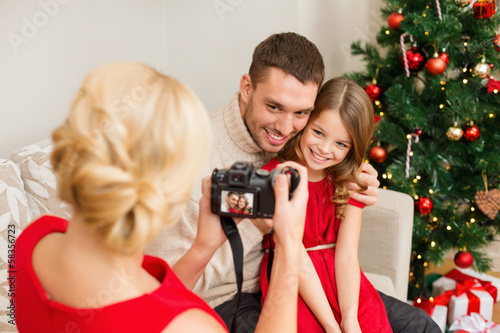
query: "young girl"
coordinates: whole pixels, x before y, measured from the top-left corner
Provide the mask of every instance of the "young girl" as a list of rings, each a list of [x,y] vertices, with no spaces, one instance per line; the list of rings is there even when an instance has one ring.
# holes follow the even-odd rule
[[[238,200],[237,207],[237,213],[240,214],[244,214],[248,215],[252,214],[250,212],[251,207],[249,206],[249,202],[246,196],[243,194],[244,195],[240,195]]]
[[[330,80],[323,85],[315,103],[315,108],[305,129],[287,144],[274,160],[270,161],[264,168],[271,171],[280,161],[291,160],[303,164],[308,169],[309,195],[305,230],[303,240],[304,250],[300,274],[298,316],[298,332],[372,332],[377,333],[392,332],[383,303],[378,293],[360,270],[358,259],[358,245],[363,204],[350,199],[346,185],[353,179],[363,191],[368,187],[358,178],[369,142],[373,134],[373,108],[369,98],[363,89],[352,81],[341,77]],[[267,295],[268,285],[267,267],[269,255],[265,254],[261,268],[261,282],[263,303]],[[268,249],[273,243],[273,236],[266,236],[264,247]]]

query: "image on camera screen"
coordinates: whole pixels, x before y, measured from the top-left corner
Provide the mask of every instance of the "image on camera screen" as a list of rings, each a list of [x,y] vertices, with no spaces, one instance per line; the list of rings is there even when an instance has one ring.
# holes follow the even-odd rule
[[[221,203],[220,212],[225,213],[229,215],[253,215],[254,199],[254,193],[248,192],[235,191],[225,190],[221,190]]]

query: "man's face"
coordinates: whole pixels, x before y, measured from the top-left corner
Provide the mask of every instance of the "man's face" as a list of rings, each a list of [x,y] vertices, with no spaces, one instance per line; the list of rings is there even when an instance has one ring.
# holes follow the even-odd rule
[[[319,86],[311,82],[303,84],[294,77],[276,68],[270,68],[266,81],[258,83],[253,90],[248,74],[246,85],[244,75],[240,85],[240,106],[243,119],[255,142],[262,150],[275,153],[282,149],[286,142],[293,137],[304,128],[313,109]]]
[[[229,208],[233,208],[237,205],[238,201],[238,196],[234,194],[233,194],[226,196],[226,201],[229,207]]]

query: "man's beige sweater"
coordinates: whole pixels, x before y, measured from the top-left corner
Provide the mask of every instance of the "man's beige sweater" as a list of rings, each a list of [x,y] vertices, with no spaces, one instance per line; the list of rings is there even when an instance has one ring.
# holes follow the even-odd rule
[[[209,114],[213,136],[213,141],[209,161],[203,173],[202,177],[210,175],[214,168],[227,168],[237,161],[246,161],[251,162],[257,167],[261,167],[276,155],[261,150],[256,144],[249,133],[241,116],[237,93],[225,107]],[[163,258],[172,266],[188,249],[194,240],[196,233],[199,208],[198,204],[201,198],[201,179],[196,184],[188,201],[186,210],[181,221],[175,225],[162,231],[148,247],[145,253]],[[193,291],[202,297],[211,307],[215,307],[232,298],[237,292],[232,253],[229,243],[227,241],[215,254]],[[256,292],[260,290],[259,280],[260,264],[263,256],[261,232],[246,218],[238,226],[244,249],[244,273],[243,292]]]

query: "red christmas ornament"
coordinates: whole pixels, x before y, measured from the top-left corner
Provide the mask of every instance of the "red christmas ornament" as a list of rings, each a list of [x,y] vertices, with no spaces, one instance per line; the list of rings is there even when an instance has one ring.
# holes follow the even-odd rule
[[[404,17],[401,13],[397,12],[393,12],[395,13],[390,14],[388,18],[388,24],[390,28],[394,30],[398,30],[400,25],[401,21],[403,21]]]
[[[473,142],[474,141],[478,139],[480,135],[480,131],[478,127],[475,125],[468,125],[463,128],[463,136],[465,140]]]
[[[438,55],[439,58],[443,59],[446,63],[447,64],[449,64],[449,55],[443,51],[444,52],[440,52]]]
[[[420,136],[422,134],[422,130],[418,128],[420,127],[416,126],[415,125],[414,132],[417,136]]]
[[[496,51],[499,52],[500,52],[500,34],[496,34],[493,40],[493,44]]]
[[[495,15],[495,7],[494,0],[479,0],[473,4],[474,18],[479,19],[487,19],[491,18],[494,13]]]
[[[441,58],[437,53],[435,53],[432,58],[427,61],[426,66],[427,71],[432,75],[436,76],[444,73],[446,69],[447,65],[446,61]]]
[[[387,159],[388,155],[386,149],[380,146],[375,146],[371,148],[370,151],[369,155],[371,160],[376,163],[382,163]]]
[[[455,264],[460,268],[464,268],[462,269],[469,268],[473,263],[474,259],[471,253],[467,251],[460,251],[455,255],[454,260]]]
[[[376,80],[375,83],[370,83],[365,89],[366,92],[370,98],[372,102],[379,98],[381,92],[381,88],[380,87],[376,85]]]
[[[412,72],[417,72],[423,69],[426,63],[427,59],[426,55],[420,50],[415,46],[413,46],[410,50],[406,51],[406,55],[407,57],[409,70]],[[402,60],[404,63],[404,56]]]
[[[421,197],[415,201],[415,208],[421,215],[425,215],[429,214],[432,210],[433,206],[433,203],[429,198],[425,197]]]

